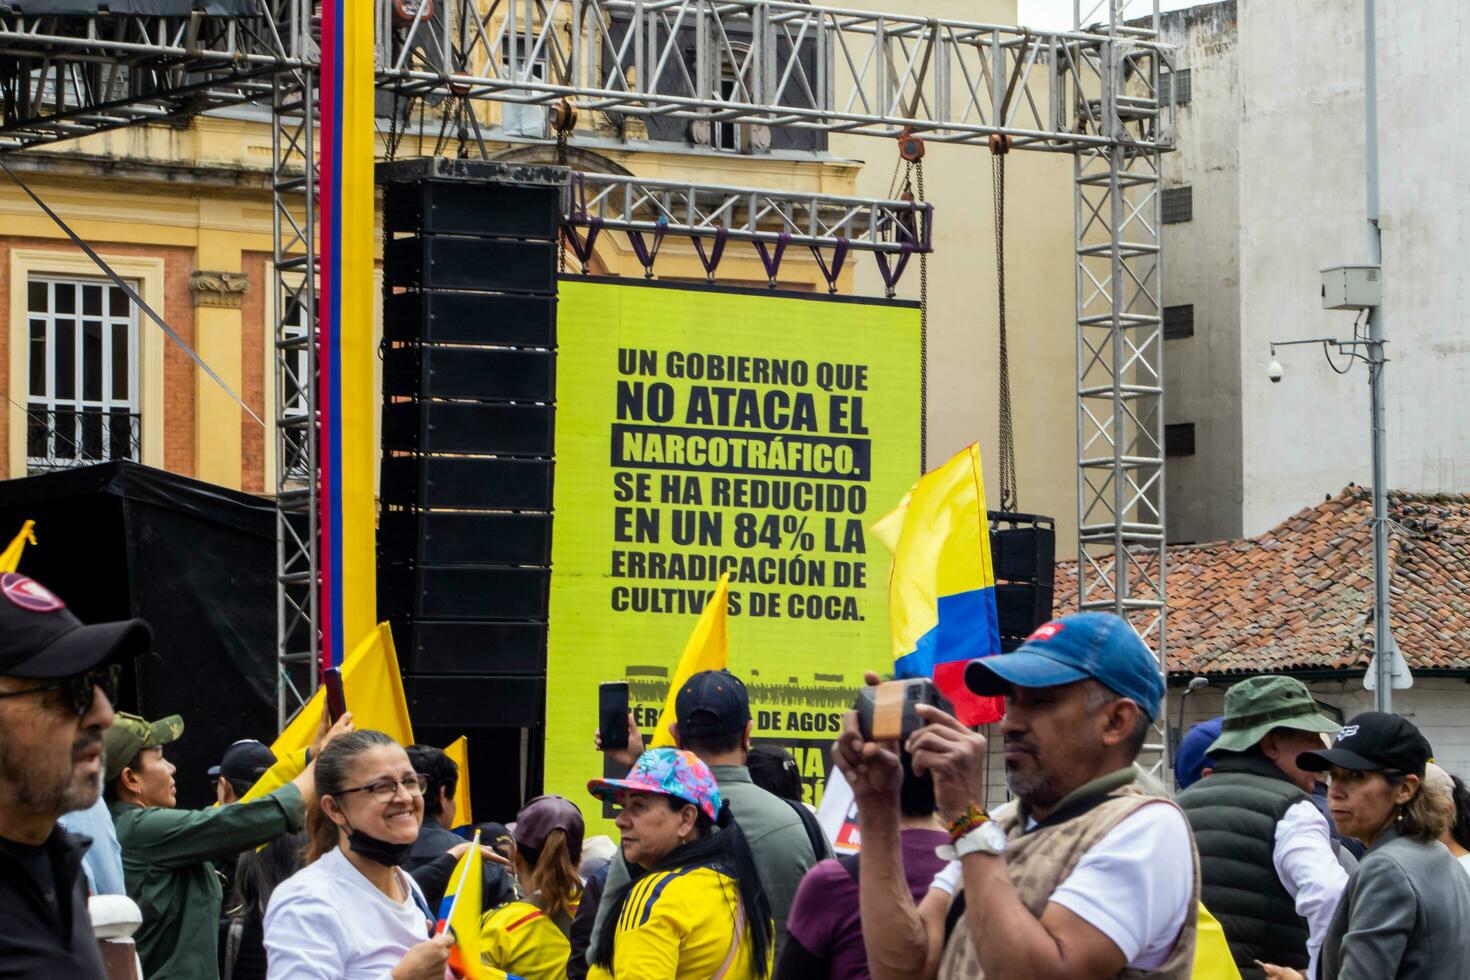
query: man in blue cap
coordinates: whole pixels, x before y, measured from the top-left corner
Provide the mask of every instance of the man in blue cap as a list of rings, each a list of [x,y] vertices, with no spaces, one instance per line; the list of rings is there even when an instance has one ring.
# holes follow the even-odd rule
[[[1008,785],[1018,804],[994,819],[986,811],[984,776],[986,740],[943,712],[925,705],[917,709],[927,724],[906,743],[916,769],[933,773],[938,810],[949,827],[952,861],[917,908],[904,882],[897,818],[898,757],[895,746],[863,742],[851,711],[833,751],[856,796],[863,844],[861,899],[872,980],[920,977],[1052,980],[1098,980],[1124,975],[1187,979],[1193,972],[1199,896],[1198,862],[1188,823],[1177,807],[1140,789],[1134,764],[1164,695],[1164,680],[1152,653],[1126,622],[1108,614],[1080,612],[1041,626],[1016,652],[971,661],[964,680],[975,693],[1006,697],[1007,714],[1000,726]],[[958,920],[946,937],[945,918]]]

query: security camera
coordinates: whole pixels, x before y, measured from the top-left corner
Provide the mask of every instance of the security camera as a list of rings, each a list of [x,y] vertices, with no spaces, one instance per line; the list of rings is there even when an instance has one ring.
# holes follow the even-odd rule
[[[1284,370],[1280,362],[1273,358],[1268,365],[1266,372],[1269,379],[1272,383],[1280,383],[1284,374]]]

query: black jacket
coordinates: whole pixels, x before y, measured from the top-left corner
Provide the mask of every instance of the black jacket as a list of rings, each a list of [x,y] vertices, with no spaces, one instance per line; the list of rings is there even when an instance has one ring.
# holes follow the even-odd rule
[[[450,878],[457,861],[446,854],[450,849],[467,841],[426,816],[416,841],[402,865],[403,869],[411,874],[422,890],[431,909],[437,910],[449,883]],[[499,865],[485,862],[483,866],[482,905],[488,910],[515,898],[514,888],[510,878]]]
[[[0,842],[0,978],[65,977],[69,980],[107,980],[87,909],[87,886],[81,870],[82,857],[91,844],[90,839],[67,834],[57,826],[43,847],[53,873],[61,921],[43,895],[40,883],[28,873],[8,841]]]

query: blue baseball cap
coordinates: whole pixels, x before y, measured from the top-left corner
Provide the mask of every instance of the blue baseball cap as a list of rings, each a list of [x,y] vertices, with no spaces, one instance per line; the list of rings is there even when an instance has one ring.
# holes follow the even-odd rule
[[[965,681],[970,690],[982,696],[1004,695],[1010,687],[1040,688],[1066,685],[1089,679],[1097,680],[1120,696],[1133,700],[1151,719],[1157,716],[1166,685],[1154,654],[1125,620],[1108,613],[1085,612],[1065,616],[1037,628],[1016,651],[972,660],[965,668]]]
[[[1224,716],[1201,722],[1191,727],[1180,741],[1175,762],[1175,779],[1177,789],[1182,790],[1201,779],[1205,768],[1214,769],[1214,759],[1208,755],[1209,748],[1221,735]]]

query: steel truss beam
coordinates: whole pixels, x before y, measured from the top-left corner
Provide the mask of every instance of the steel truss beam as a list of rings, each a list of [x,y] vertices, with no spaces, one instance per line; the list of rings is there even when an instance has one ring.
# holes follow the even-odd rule
[[[774,287],[783,254],[789,246],[812,249],[820,260],[823,249],[832,249],[833,263],[821,262],[833,289],[845,255],[851,250],[875,252],[890,296],[911,255],[931,251],[932,205],[912,201],[857,198],[641,179],[631,175],[573,173],[564,219],[574,236],[571,247],[585,262],[600,231],[627,232],[641,258],[648,253],[642,236],[684,236],[694,240],[711,281],[727,240],[754,243]],[[706,240],[714,241],[709,253],[703,247]],[[652,275],[652,256],[645,266]]]
[[[293,0],[271,0],[254,18],[226,18],[197,13],[188,19],[106,14],[88,17],[0,13],[0,101],[3,105],[0,150],[43,144],[137,124],[184,120],[210,108],[270,99],[274,73],[300,64],[290,57],[280,29],[282,16],[288,21],[296,17]]]
[[[1111,91],[1112,67],[1103,55],[1125,35],[1133,48],[1154,52],[1162,49],[1152,32],[1031,32],[1022,28],[763,0],[449,0],[407,24],[395,24],[387,5],[379,6],[379,85],[406,95],[437,95],[525,104],[548,104],[565,99],[581,110],[893,137],[908,127],[940,142],[985,143],[992,134],[1006,133],[1015,145],[1063,152],[1112,145],[1111,113],[1154,117],[1159,107],[1151,85],[1133,92]],[[1151,126],[1144,145],[1165,148],[1171,135]]]
[[[1125,0],[1102,0],[1112,40],[1096,52],[1098,74],[1104,78],[1102,106],[1112,140],[1109,146],[1081,148],[1074,157],[1077,333],[1078,548],[1079,609],[1110,611],[1129,619],[1156,654],[1161,670],[1167,675],[1165,616],[1164,444],[1161,210],[1161,131],[1167,118],[1160,111],[1139,111],[1140,101],[1127,93],[1134,87],[1157,93],[1160,74],[1168,68],[1165,54],[1156,44],[1158,15],[1131,24],[1122,17]],[[1154,736],[1148,748],[1158,752],[1156,772],[1168,780],[1167,696],[1154,723]]]

